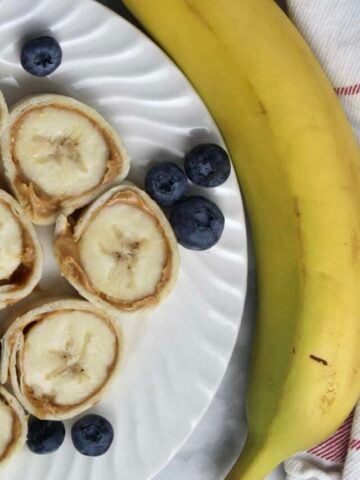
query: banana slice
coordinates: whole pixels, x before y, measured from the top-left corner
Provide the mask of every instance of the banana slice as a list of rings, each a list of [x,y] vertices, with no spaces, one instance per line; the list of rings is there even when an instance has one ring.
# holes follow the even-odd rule
[[[176,282],[179,266],[178,246],[172,230],[164,214],[145,192],[131,185],[123,185],[114,188],[102,195],[76,220],[61,215],[57,221],[54,248],[62,273],[80,294],[96,305],[117,313],[146,312],[156,307],[170,292]]]
[[[16,196],[34,223],[39,224],[49,224],[54,223],[59,212],[69,213],[86,204],[112,184],[126,177],[129,170],[129,158],[125,149],[115,130],[92,108],[72,98],[58,95],[43,94],[29,97],[19,102],[11,111],[7,128],[5,129],[1,144],[1,150],[5,174]]]
[[[0,138],[8,122],[8,109],[3,95],[1,91],[0,92]]]
[[[28,311],[16,319],[8,329],[2,340],[2,344],[0,382],[5,383],[9,380],[16,396],[26,410],[41,419],[63,419],[70,418],[89,408],[101,398],[113,379],[118,368],[123,352],[123,343],[121,331],[113,319],[87,302],[80,300],[57,300]]]
[[[26,296],[32,291],[39,280],[42,272],[43,258],[42,250],[34,228],[16,200],[4,191],[0,190],[0,308],[3,308],[20,300]]]
[[[4,387],[0,387],[0,457],[0,467],[3,467],[6,462],[24,446],[27,435],[27,418],[21,406],[18,402]]]

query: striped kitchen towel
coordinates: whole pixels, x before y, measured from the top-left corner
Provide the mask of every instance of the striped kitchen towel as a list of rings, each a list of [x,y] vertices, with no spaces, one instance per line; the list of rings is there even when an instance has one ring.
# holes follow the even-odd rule
[[[327,440],[306,452],[302,452],[295,455],[285,462],[285,470],[287,474],[286,480],[360,480],[360,404],[355,411],[333,435]]]
[[[325,70],[342,104],[360,143],[360,0],[286,0],[290,16],[309,44]],[[326,441],[306,452],[302,452],[291,457],[284,465],[288,480],[360,480],[360,403],[354,412],[346,421],[339,430]]]
[[[290,16],[309,44],[322,65],[341,101],[357,136],[360,142],[360,0],[287,0],[288,11]]]

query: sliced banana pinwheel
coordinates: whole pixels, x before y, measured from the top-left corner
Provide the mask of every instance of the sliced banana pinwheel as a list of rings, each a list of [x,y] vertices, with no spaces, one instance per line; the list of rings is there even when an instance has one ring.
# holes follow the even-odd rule
[[[171,227],[163,213],[144,191],[130,185],[122,185],[112,189],[101,196],[76,220],[61,215],[57,222],[54,248],[62,273],[67,279],[83,296],[96,305],[120,313],[146,312],[156,307],[169,293],[175,284],[179,267],[178,246]]]
[[[3,95],[1,91],[0,92],[0,138],[8,122],[8,109]]]
[[[11,110],[8,125],[4,132],[1,144],[1,152],[5,174],[16,196],[34,223],[39,224],[49,224],[54,223],[59,212],[69,213],[86,204],[112,184],[126,177],[129,170],[129,158],[123,145],[114,129],[105,121],[103,117],[90,107],[72,98],[59,95],[44,94],[29,97],[21,101]]]
[[[6,462],[24,446],[27,435],[27,417],[18,401],[4,388],[0,386],[0,467],[4,466]]]
[[[117,323],[111,317],[85,301],[67,299],[54,301],[28,311],[16,319],[7,330],[2,340],[0,382],[5,383],[9,380],[16,396],[26,410],[41,419],[63,419],[70,418],[93,406],[103,395],[117,371],[123,351],[123,339]]]
[[[42,250],[34,228],[30,221],[22,210],[17,201],[4,191],[0,190],[0,308],[4,308],[8,305],[17,302],[29,294],[34,288],[40,279],[42,271],[43,259]]]

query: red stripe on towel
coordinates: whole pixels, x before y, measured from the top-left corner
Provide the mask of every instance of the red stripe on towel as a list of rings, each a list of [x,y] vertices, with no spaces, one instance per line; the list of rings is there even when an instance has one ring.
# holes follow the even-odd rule
[[[352,424],[353,418],[353,413],[336,432],[327,440],[309,450],[309,454],[310,453],[328,461],[339,463],[343,463],[345,460],[349,444]],[[357,445],[355,443],[353,448],[360,449],[360,440]]]
[[[334,89],[337,94],[340,95],[349,96],[356,95],[360,93],[360,84],[352,84],[354,85],[347,86],[337,87]]]

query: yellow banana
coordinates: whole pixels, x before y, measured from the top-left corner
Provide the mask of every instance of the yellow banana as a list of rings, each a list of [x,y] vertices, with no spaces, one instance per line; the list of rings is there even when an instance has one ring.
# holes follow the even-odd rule
[[[244,450],[228,478],[232,480],[261,480],[280,462],[295,452],[312,446],[332,433],[347,416],[360,396],[360,153],[350,127],[327,79],[301,36],[272,0],[125,0],[126,4],[185,72],[208,106],[221,130],[232,156],[250,218],[258,267],[259,305],[248,399],[249,436]]]

